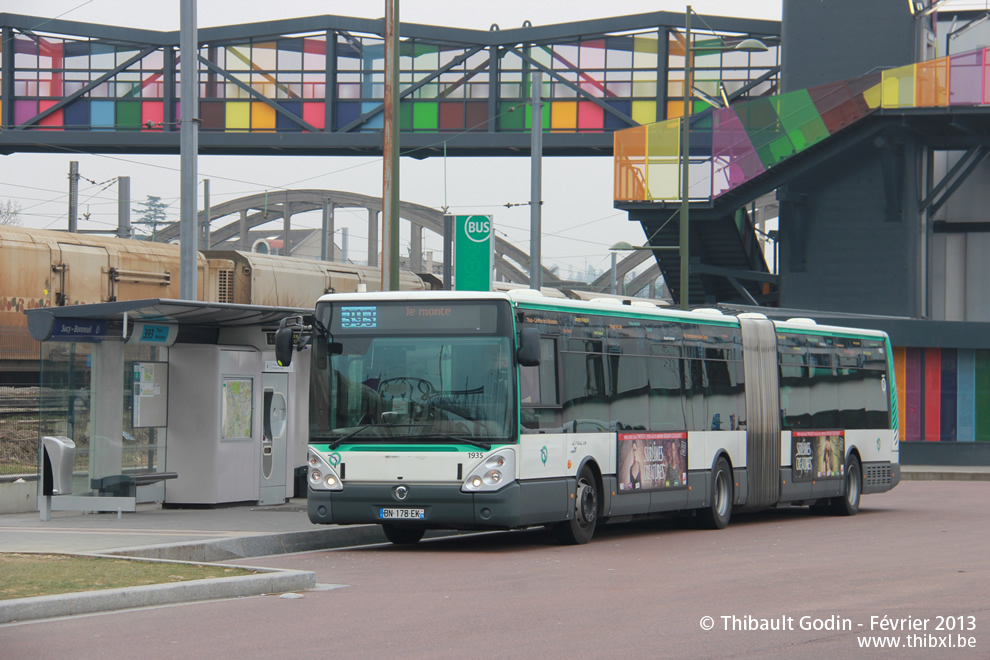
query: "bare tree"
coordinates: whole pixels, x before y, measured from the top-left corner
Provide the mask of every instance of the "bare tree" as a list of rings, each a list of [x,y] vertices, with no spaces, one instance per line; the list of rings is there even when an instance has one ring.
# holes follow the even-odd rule
[[[0,225],[21,225],[20,215],[21,207],[17,201],[9,199],[5,201],[0,201]]]

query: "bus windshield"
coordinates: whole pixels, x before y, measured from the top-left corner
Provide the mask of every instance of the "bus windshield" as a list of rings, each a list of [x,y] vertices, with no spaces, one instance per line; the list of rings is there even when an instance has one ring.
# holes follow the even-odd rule
[[[483,303],[412,304],[407,302],[368,305],[320,304],[316,312],[328,335],[314,337],[314,342],[324,342],[324,346],[316,346],[311,374],[311,441],[319,443],[428,442],[486,444],[514,442],[516,413],[514,372],[511,335],[503,329],[507,325],[499,304]]]

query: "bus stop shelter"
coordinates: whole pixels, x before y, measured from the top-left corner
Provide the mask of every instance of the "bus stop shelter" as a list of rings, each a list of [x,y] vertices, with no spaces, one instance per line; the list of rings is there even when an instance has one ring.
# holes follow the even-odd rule
[[[290,368],[276,365],[273,339],[281,319],[310,311],[303,309],[160,299],[149,299],[28,310],[28,325],[33,338],[41,342],[41,374],[39,436],[39,512],[47,520],[52,510],[133,512],[138,502],[158,502],[166,506],[195,506],[242,502],[280,504],[293,495],[306,455],[305,431],[308,415],[308,360],[295,360]]]

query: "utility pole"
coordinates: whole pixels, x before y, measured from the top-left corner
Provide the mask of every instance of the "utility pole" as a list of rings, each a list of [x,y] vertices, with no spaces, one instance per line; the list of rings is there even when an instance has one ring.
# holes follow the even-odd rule
[[[530,196],[531,214],[530,267],[530,288],[540,290],[542,286],[541,232],[542,144],[542,101],[541,97],[542,79],[542,72],[536,69],[531,75],[532,118],[531,123],[531,192]]]
[[[130,177],[122,176],[117,179],[118,191],[118,222],[117,237],[127,239],[131,238],[132,233],[130,217]]]
[[[399,291],[399,177],[399,92],[398,81],[399,59],[399,0],[385,0],[385,28],[384,32],[385,68],[383,151],[384,161],[383,191],[382,274],[381,291]]]
[[[69,198],[68,221],[68,231],[74,234],[77,230],[78,206],[78,194],[79,166],[78,161],[70,161],[69,182]]]
[[[180,227],[180,297],[185,300],[197,300],[197,169],[199,106],[198,99],[198,42],[196,22],[196,0],[181,0],[180,11],[180,68],[181,84],[180,115],[180,190],[181,204]]]

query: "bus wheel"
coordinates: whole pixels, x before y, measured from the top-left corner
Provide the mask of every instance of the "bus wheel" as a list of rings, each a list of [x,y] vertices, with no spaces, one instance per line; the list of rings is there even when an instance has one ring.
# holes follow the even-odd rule
[[[383,524],[382,528],[386,537],[391,543],[399,545],[409,545],[418,543],[422,538],[426,530],[422,528],[397,526],[390,524]]]
[[[598,518],[599,499],[594,475],[589,467],[584,466],[578,477],[575,504],[574,517],[570,520],[563,521],[557,524],[555,529],[560,543],[566,545],[584,544],[589,542],[594,534]]]
[[[723,529],[728,525],[732,511],[733,489],[733,478],[728,462],[721,456],[716,463],[712,473],[710,500],[709,507],[699,511],[698,520],[700,526],[707,529]]]
[[[858,513],[862,488],[862,474],[859,459],[854,455],[850,455],[846,465],[845,476],[845,495],[831,499],[829,503],[829,510],[832,515],[843,516],[852,516]]]

